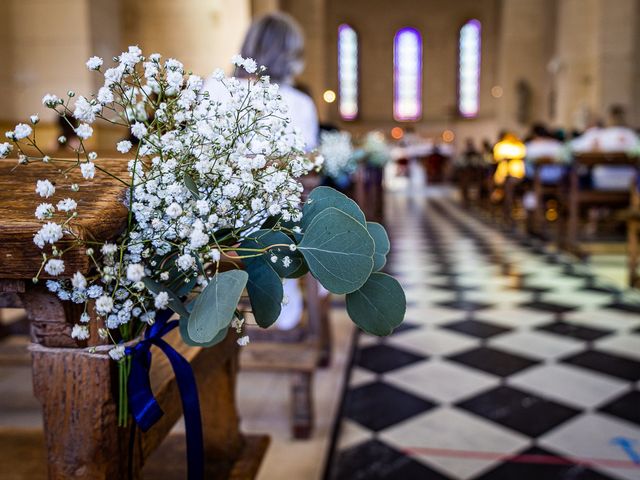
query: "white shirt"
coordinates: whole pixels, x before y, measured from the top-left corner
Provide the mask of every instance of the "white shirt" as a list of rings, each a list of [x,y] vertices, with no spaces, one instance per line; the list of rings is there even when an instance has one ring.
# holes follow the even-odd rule
[[[589,129],[582,135],[571,142],[571,147],[574,152],[584,153],[587,152],[606,152],[610,153],[617,152],[628,152],[638,147],[640,140],[637,134],[631,128],[617,126],[619,127],[595,128]]]
[[[537,138],[525,144],[526,148],[526,157],[527,161],[534,161],[543,158],[548,158],[556,160],[562,160],[564,151],[563,143],[553,138]]]
[[[639,137],[632,129],[625,127],[608,127],[606,128],[593,128],[571,142],[571,147],[574,152],[581,153],[592,152],[627,153],[638,148],[640,141]],[[631,166],[617,165],[610,166],[596,166],[592,172],[592,181],[595,189],[623,191],[629,189],[635,174],[635,168]]]

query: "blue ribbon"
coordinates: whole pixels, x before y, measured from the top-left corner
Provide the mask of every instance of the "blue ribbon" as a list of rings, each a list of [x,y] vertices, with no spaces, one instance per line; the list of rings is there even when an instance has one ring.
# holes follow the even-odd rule
[[[155,324],[146,329],[144,339],[134,346],[126,348],[126,353],[131,356],[131,367],[128,383],[129,405],[136,423],[142,431],[146,431],[162,417],[163,412],[153,394],[150,383],[150,372],[152,356],[150,350],[152,345],[159,347],[167,357],[173,369],[178,386],[182,404],[185,423],[185,432],[187,448],[188,480],[202,480],[204,473],[204,454],[202,425],[196,381],[190,364],[173,347],[161,338],[179,325],[178,320],[168,321],[173,312],[166,310],[157,313]]]

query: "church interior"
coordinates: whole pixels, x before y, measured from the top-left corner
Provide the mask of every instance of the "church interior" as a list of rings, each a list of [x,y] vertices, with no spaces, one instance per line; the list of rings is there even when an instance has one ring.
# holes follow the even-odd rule
[[[0,139],[0,478],[10,480],[115,479],[356,480],[640,480],[640,0],[3,0],[0,4],[0,128],[7,134]],[[284,184],[258,180],[275,172],[286,175],[302,219],[254,192],[263,188],[269,195]],[[218,304],[203,305],[217,279],[235,274],[247,289],[214,291]],[[269,305],[266,274],[276,277],[275,316],[265,323],[256,298]],[[211,342],[196,340],[229,301],[235,301]],[[367,243],[369,268],[357,287],[339,289],[357,269]],[[327,220],[322,245],[312,237],[329,214],[356,225],[344,232]],[[172,290],[156,283],[190,269],[195,272]],[[148,304],[151,317],[122,308],[127,297]],[[247,240],[256,230],[281,239],[267,247]],[[143,169],[160,172],[150,187],[135,187]],[[135,241],[163,224],[162,239]],[[173,267],[155,277],[156,259]],[[217,218],[237,209],[239,216],[225,224]],[[211,177],[230,182],[224,187],[206,187]],[[125,191],[105,166],[123,174]],[[256,110],[250,110],[236,92],[246,92]],[[160,244],[177,253],[159,260]],[[151,221],[155,207],[176,200]],[[187,204],[200,213],[187,222]],[[365,237],[349,237],[357,226]],[[302,274],[288,269],[292,258]]]

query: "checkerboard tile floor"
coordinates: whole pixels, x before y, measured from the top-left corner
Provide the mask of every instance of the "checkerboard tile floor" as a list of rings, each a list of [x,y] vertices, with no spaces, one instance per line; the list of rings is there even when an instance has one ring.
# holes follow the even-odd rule
[[[397,195],[388,197],[387,225],[394,244],[387,268],[404,285],[409,303],[405,322],[390,338],[380,339],[360,333],[325,478],[332,480],[529,480],[640,480],[640,305],[589,273],[585,266],[574,264],[524,245],[466,213],[445,197],[413,197]]]

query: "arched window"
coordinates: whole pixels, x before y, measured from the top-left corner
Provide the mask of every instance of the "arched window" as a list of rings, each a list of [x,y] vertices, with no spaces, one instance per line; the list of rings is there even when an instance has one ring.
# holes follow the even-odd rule
[[[471,19],[460,30],[459,40],[458,109],[460,113],[463,117],[471,118],[477,116],[479,109],[480,74],[481,62],[481,24],[477,19]]]
[[[340,24],[338,31],[338,73],[339,79],[339,110],[341,118],[345,120],[354,120],[358,114],[358,37],[356,32],[349,24]]]
[[[396,120],[402,121],[419,120],[422,114],[422,41],[420,33],[415,28],[405,27],[397,32],[394,39],[394,104],[393,113]]]

